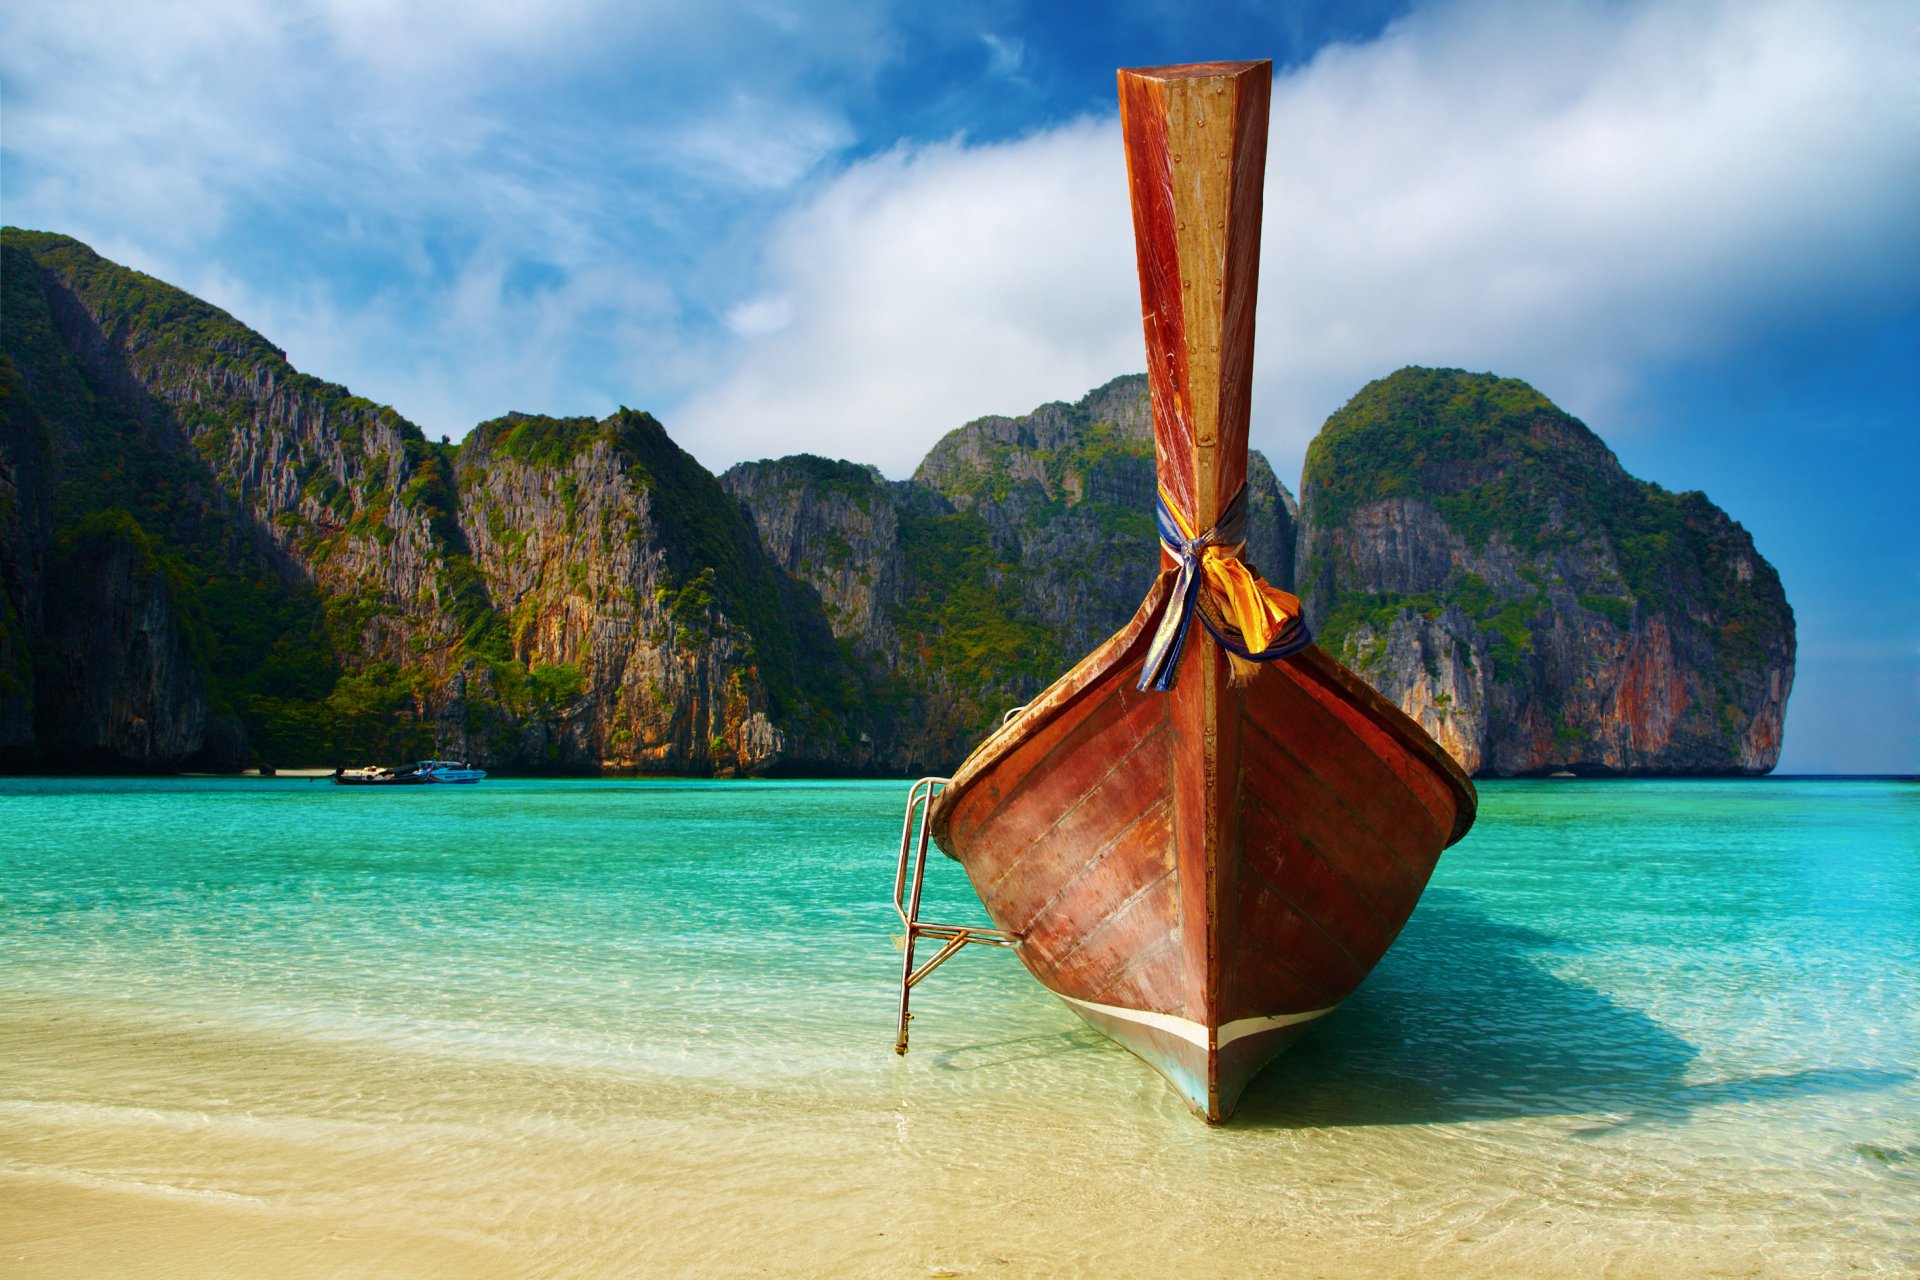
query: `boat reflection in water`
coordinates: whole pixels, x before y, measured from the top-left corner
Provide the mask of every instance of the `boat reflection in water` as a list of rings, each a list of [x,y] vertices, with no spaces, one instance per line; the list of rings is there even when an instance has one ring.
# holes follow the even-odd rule
[[[950,780],[926,780],[910,798],[895,898],[908,929],[896,1049],[906,1052],[909,988],[968,941],[1010,947],[1035,976],[1084,1019],[1156,1067],[1209,1122],[1227,1118],[1252,1075],[1360,985],[1406,923],[1443,849],[1467,833],[1478,803],[1468,776],[1417,724],[1309,640],[1296,598],[1264,583],[1242,557],[1256,281],[1271,65],[1261,61],[1121,71],[1120,96],[1139,263],[1158,475],[1162,570],[1134,619],[979,745]],[[964,867],[996,928],[931,925],[917,919],[927,835]],[[945,942],[940,952],[916,970],[913,949],[921,936]],[[919,866],[909,872],[915,804],[921,805]]]
[[[485,772],[466,763],[438,760],[425,760],[397,768],[377,766],[338,770],[334,776],[335,783],[341,785],[390,786],[437,784],[469,784],[479,782],[487,776]]]

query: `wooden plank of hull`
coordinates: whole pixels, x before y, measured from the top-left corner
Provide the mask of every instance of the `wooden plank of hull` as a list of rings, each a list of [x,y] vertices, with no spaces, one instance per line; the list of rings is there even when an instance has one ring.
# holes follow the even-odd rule
[[[995,925],[1019,937],[1015,951],[1033,975],[1089,1022],[1155,1066],[1209,1121],[1227,1118],[1252,1075],[1363,981],[1405,924],[1441,853],[1471,823],[1475,794],[1464,773],[1412,722],[1316,648],[1263,667],[1245,688],[1232,687],[1214,645],[1190,645],[1171,696],[1135,688],[1153,624],[1174,575],[1166,573],[1131,622],[975,751],[934,806],[933,838],[963,865]]]

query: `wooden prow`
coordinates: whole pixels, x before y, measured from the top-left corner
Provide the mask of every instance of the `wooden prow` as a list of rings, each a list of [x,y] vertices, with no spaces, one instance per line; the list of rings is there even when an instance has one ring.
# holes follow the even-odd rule
[[[1210,528],[1245,481],[1271,62],[1258,61],[1119,71],[1120,108],[1132,203],[1160,486],[1197,531]]]
[[[1164,499],[1197,532],[1210,528],[1246,480],[1252,363],[1271,63],[1261,61],[1119,71],[1119,98],[1136,240],[1159,484]],[[1189,1018],[1212,1027],[1222,1021],[1223,974],[1233,940],[1220,935],[1231,923],[1220,902],[1233,900],[1235,859],[1221,856],[1238,845],[1236,781],[1240,775],[1242,690],[1231,678],[1229,657],[1197,635],[1170,696],[1175,846]],[[1221,1099],[1217,1055],[1207,1056],[1207,1098]]]
[[[1119,88],[1139,264],[1159,487],[1183,555],[1163,554],[1163,569],[1133,619],[980,744],[926,810],[931,839],[961,862],[1000,934],[1034,975],[1091,1023],[1156,1067],[1208,1121],[1224,1120],[1259,1067],[1350,994],[1384,953],[1412,910],[1441,851],[1471,825],[1476,800],[1469,780],[1422,729],[1298,632],[1251,643],[1242,600],[1215,619],[1205,590],[1185,596],[1195,566],[1229,580],[1222,592],[1245,593],[1233,537],[1204,545],[1245,484],[1270,63],[1250,62],[1120,71]],[[1189,601],[1200,611],[1180,648],[1164,621],[1183,617]]]

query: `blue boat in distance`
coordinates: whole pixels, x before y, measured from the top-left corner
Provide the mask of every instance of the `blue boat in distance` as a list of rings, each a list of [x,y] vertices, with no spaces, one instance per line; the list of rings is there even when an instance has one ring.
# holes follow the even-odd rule
[[[424,760],[394,769],[378,766],[338,770],[333,777],[337,785],[380,786],[395,786],[437,784],[475,784],[487,777],[486,772],[467,763],[439,760]]]

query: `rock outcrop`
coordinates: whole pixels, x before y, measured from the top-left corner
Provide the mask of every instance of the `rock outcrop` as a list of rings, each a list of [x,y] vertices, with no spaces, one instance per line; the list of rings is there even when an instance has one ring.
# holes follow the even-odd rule
[[[650,769],[673,772],[866,767],[870,752],[847,726],[859,695],[814,599],[769,561],[749,523],[716,483],[648,417],[623,410],[602,423],[516,417],[480,427],[461,446],[435,445],[395,412],[292,369],[278,349],[206,302],[106,261],[67,237],[6,231],[4,353],[11,365],[0,508],[5,629],[0,634],[0,741],[10,767],[50,767],[76,750],[96,751],[128,767],[169,768],[205,758],[210,743],[279,763],[457,754],[510,770]],[[47,613],[41,570],[49,545],[101,512],[116,512],[116,529],[180,571],[160,578],[106,573],[58,619]],[[45,729],[49,690],[126,724],[70,741]],[[201,618],[207,643],[189,651],[165,639],[173,618]],[[121,667],[76,661],[80,645],[131,646]],[[168,686],[144,703],[130,686],[143,679]]]
[[[217,727],[205,681],[205,628],[181,613],[179,566],[164,564],[145,534],[124,511],[96,514],[62,535],[53,552],[45,610],[44,658],[37,674],[36,728],[39,747],[51,764],[79,769],[148,769],[189,764],[237,770],[244,762],[243,744]]]
[[[52,537],[52,443],[43,420],[10,358],[0,353],[0,768],[34,751],[35,676],[32,651],[34,638],[43,632],[42,586]]]
[[[735,466],[720,478],[750,514],[774,558],[821,597],[837,638],[857,657],[879,713],[861,723],[878,755],[912,772],[946,771],[1011,708],[1025,702],[1132,617],[1160,565],[1153,521],[1155,478],[1146,378],[1134,375],[1116,379],[1074,404],[1052,403],[1020,418],[983,417],[944,436],[907,483],[890,483],[868,469],[804,455]],[[1249,555],[1284,586],[1291,578],[1294,500],[1257,452],[1250,469]]]
[[[1160,565],[1153,516],[1156,494],[1150,403],[1145,375],[1129,375],[1095,390],[1076,405],[1049,404],[1022,418],[985,417],[946,435],[915,472],[914,483],[982,520],[996,549],[1019,565],[1024,605],[1035,621],[1056,635],[1071,660],[1103,641],[1134,612]],[[1257,450],[1249,458],[1248,556],[1276,585],[1292,586],[1295,501]]]
[[[1522,382],[1458,371],[1409,368],[1366,387],[1328,422],[1309,450],[1302,489],[1301,591],[1320,642],[1415,717],[1469,769],[1497,775],[1540,773],[1762,773],[1775,766],[1793,673],[1794,623],[1777,575],[1742,528],[1699,493],[1674,494],[1629,476],[1600,439]]]
[[[603,422],[512,415],[472,431],[457,453],[460,526],[498,619],[494,672],[526,669],[525,697],[491,700],[495,722],[467,753],[560,767],[684,773],[765,772],[785,766],[862,768],[870,755],[846,729],[852,694],[820,605],[769,561],[743,514],[710,474],[672,442],[653,417],[625,409]],[[471,713],[447,715],[438,739],[457,740]]]
[[[1020,417],[983,417],[943,437],[909,481],[806,454],[709,474],[648,415],[624,409],[600,421],[510,414],[436,445],[397,413],[293,369],[278,348],[216,308],[55,235],[6,229],[0,250],[0,768],[212,768],[458,755],[507,772],[945,773],[995,724],[1128,620],[1158,568],[1153,455],[1145,377],[1135,375]],[[1310,453],[1301,509],[1258,453],[1250,460],[1248,557],[1274,582],[1300,590],[1322,642],[1400,702],[1471,768],[1483,771],[1762,772],[1776,761],[1793,657],[1792,619],[1776,576],[1741,529],[1698,494],[1672,494],[1630,478],[1593,434],[1520,383],[1444,371],[1408,370],[1367,388],[1330,421]]]

